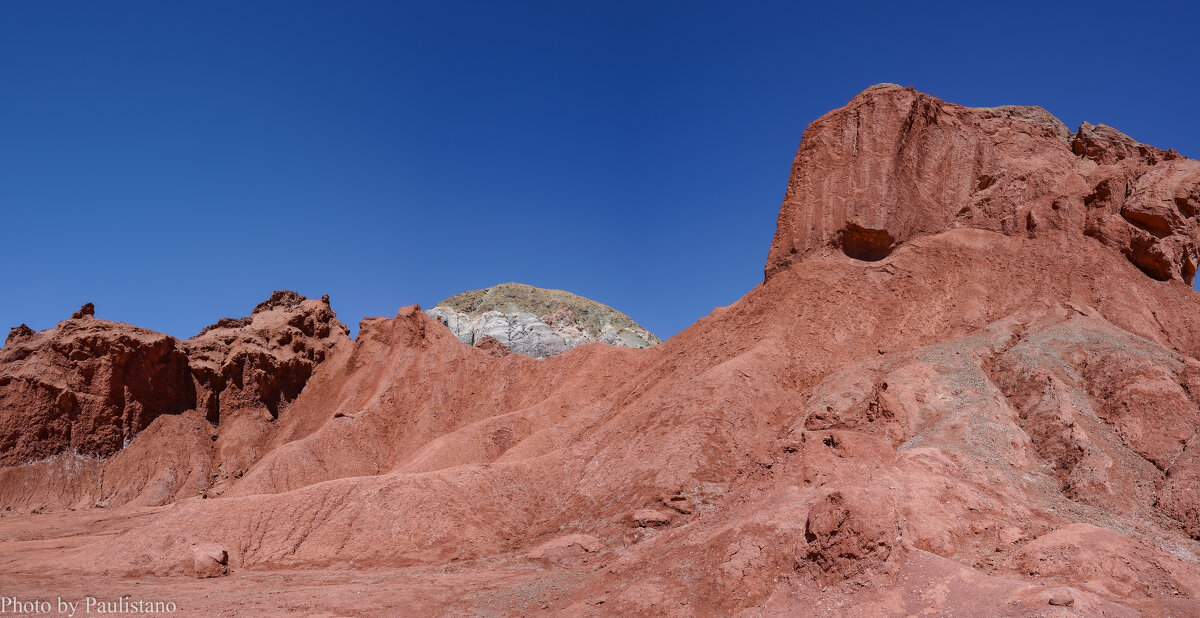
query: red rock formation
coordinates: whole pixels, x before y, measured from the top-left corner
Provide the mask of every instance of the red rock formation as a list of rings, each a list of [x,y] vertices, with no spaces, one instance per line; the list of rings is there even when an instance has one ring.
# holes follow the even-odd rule
[[[1157,280],[1180,279],[1191,285],[1199,260],[1197,214],[1200,209],[1200,163],[1139,143],[1112,128],[1085,123],[1073,134],[1047,111],[1037,107],[966,108],[899,86],[883,84],[869,88],[841,109],[828,113],[808,127],[796,159],[765,270],[767,279],[812,252],[840,250],[854,259],[878,261],[900,244],[917,236],[958,228],[976,228],[1012,235],[1034,235],[1052,230],[1086,234],[1124,253],[1131,262]]]
[[[95,513],[0,517],[1,566],[13,592],[37,591],[48,576],[61,586],[107,591],[113,574],[187,601],[218,590],[244,611],[263,611],[264,601],[338,613],[409,613],[767,615],[1038,615],[1064,607],[1083,615],[1200,614],[1200,506],[1196,483],[1200,476],[1200,302],[1189,285],[1196,253],[1195,162],[1136,143],[1110,129],[1086,125],[1073,135],[1038,108],[968,109],[897,87],[875,87],[812,124],[804,136],[762,285],[655,348],[640,351],[591,343],[542,361],[460,343],[448,329],[412,305],[391,318],[366,318],[350,343],[317,303],[281,295],[247,321],[226,322],[188,342],[179,342],[201,411],[162,415],[107,463],[73,470],[60,459],[0,470],[0,499],[20,510],[56,494],[50,506],[92,506],[70,479],[102,477],[114,500],[171,507]],[[218,575],[229,572],[255,578],[251,595],[208,580],[184,584],[154,575]],[[51,333],[22,334],[12,350],[38,350]]]
[[[512,352],[508,347],[493,337],[485,337],[477,342],[474,347],[485,351],[490,355],[499,357],[508,355]]]
[[[218,426],[215,444],[219,470],[215,474],[217,484],[211,493],[223,492],[226,481],[239,477],[264,454],[281,410],[292,402],[304,388],[315,369],[338,347],[349,345],[348,329],[337,320],[327,298],[312,301],[292,291],[277,291],[267,300],[255,307],[251,316],[233,320],[225,318],[183,343],[197,387],[196,409]]]
[[[9,465],[42,459],[68,450],[93,457],[107,457],[118,451],[161,414],[181,412],[194,406],[195,394],[186,356],[172,337],[127,325],[92,318],[93,310],[90,303],[54,329],[35,334],[26,329],[13,331],[0,353],[0,464]]]
[[[257,306],[251,316],[238,319],[225,318],[206,328],[184,344],[192,370],[200,388],[197,405],[212,421],[243,408],[266,408],[272,417],[277,417],[280,406],[295,399],[317,365],[322,362],[333,347],[347,341],[348,329],[337,320],[326,299],[319,301],[309,300],[291,291],[277,291],[267,300]]]
[[[39,479],[45,474],[56,476],[60,489],[31,491],[28,479],[20,485],[27,491],[15,491],[11,484],[0,483],[4,505],[32,506],[120,504],[141,496],[152,504],[206,491],[214,481],[239,475],[262,454],[258,450],[279,411],[297,396],[314,370],[332,349],[349,343],[346,327],[337,321],[327,302],[308,300],[293,292],[277,292],[248,318],[222,320],[188,341],[124,324],[96,319],[90,302],[55,328],[36,333],[26,327],[13,329],[0,355],[0,464],[11,466],[66,454],[80,473],[74,481],[53,463],[0,472],[0,477]],[[132,442],[133,454],[121,451]]]

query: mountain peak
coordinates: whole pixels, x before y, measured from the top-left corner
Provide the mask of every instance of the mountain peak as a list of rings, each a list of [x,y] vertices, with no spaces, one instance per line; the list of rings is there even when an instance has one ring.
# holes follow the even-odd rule
[[[645,348],[661,342],[658,338],[632,320],[629,316],[608,306],[564,290],[538,288],[527,284],[509,282],[458,294],[441,301],[427,313],[449,328],[464,343],[474,346],[489,336],[513,352],[537,358],[552,356],[586,343],[600,341],[617,346]]]

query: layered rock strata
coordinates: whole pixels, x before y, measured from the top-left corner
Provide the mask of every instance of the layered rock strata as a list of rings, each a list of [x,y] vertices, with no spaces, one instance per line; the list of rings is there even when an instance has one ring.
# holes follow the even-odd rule
[[[513,352],[536,358],[543,358],[563,353],[577,346],[596,341],[616,346],[646,348],[660,343],[659,339],[624,314],[607,306],[565,291],[544,289],[517,283],[506,283],[479,290],[464,292],[442,301],[426,312],[452,331],[459,340],[469,345],[476,345],[488,338],[493,339]]]

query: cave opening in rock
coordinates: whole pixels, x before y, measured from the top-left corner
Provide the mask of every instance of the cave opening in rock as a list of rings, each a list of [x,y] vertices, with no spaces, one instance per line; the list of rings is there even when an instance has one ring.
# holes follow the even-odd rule
[[[891,254],[896,241],[886,230],[865,228],[856,224],[851,223],[838,232],[837,244],[845,255],[854,259],[865,261],[879,261]]]

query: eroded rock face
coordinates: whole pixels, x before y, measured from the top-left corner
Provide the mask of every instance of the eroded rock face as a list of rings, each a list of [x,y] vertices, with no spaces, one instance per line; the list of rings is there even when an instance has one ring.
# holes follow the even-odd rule
[[[269,299],[255,307],[251,315],[236,319],[226,318],[202,330],[198,335],[181,343],[188,356],[189,365],[197,386],[196,408],[211,422],[218,424],[216,494],[222,489],[226,480],[239,477],[268,449],[275,422],[283,409],[299,395],[317,367],[339,346],[349,346],[348,328],[337,319],[327,298],[311,300],[291,291],[276,291]]]
[[[517,283],[507,283],[480,290],[465,292],[442,301],[427,313],[449,328],[465,344],[476,345],[490,337],[511,351],[536,358],[543,358],[559,354],[585,343],[600,341],[610,345],[643,348],[660,343],[659,339],[635,323],[626,315],[606,306],[564,291],[543,289]]]
[[[95,319],[90,302],[70,319],[49,330],[35,333],[26,328],[13,331],[0,353],[0,465],[22,464],[68,451],[92,457],[107,457],[118,451],[161,414],[179,413],[195,406],[195,390],[186,355],[175,338],[125,324]]]
[[[317,365],[322,362],[333,347],[348,340],[348,328],[337,319],[327,300],[310,300],[292,291],[277,291],[266,301],[258,305],[250,316],[237,319],[224,318],[182,343],[200,388],[197,407],[214,421],[236,409],[261,406],[277,417],[280,407],[296,397]]]
[[[894,554],[899,552],[895,546],[899,538],[895,513],[890,500],[875,498],[860,490],[849,490],[829,493],[816,502],[809,511],[804,535],[808,543],[806,557],[827,582],[858,577],[873,572],[888,573],[896,562]]]
[[[80,475],[79,483],[103,485],[105,474],[112,476],[105,490],[64,486],[58,494],[67,505],[82,500],[119,503],[134,499],[147,489],[160,497],[146,496],[149,503],[160,503],[179,494],[204,490],[214,478],[239,474],[262,453],[271,422],[303,388],[311,374],[336,346],[350,343],[346,327],[337,320],[327,301],[309,300],[293,292],[277,292],[245,319],[224,319],[187,341],[126,324],[94,318],[95,308],[90,302],[54,328],[37,333],[23,325],[13,329],[0,352],[0,466],[20,465],[66,453],[83,458],[80,466],[96,467],[91,461],[113,457],[152,425],[148,440],[159,445],[139,444],[137,457],[104,461],[96,471]],[[207,420],[208,432],[187,417],[193,413]],[[7,504],[20,504],[27,495],[7,495]],[[165,415],[179,415],[180,421],[155,422]],[[54,491],[36,498],[53,505]],[[218,452],[214,461],[209,452],[214,441]],[[32,474],[7,473],[12,479]],[[207,468],[217,466],[210,478]]]
[[[33,330],[25,324],[21,324],[11,329],[5,341],[5,345],[13,341],[30,337],[36,333]]]
[[[1154,279],[1192,282],[1198,264],[1200,163],[1138,142],[1110,127],[1085,123],[1074,134],[1044,109],[1033,107],[968,108],[899,86],[884,84],[866,90],[844,107],[827,114],[808,126],[797,155],[765,270],[767,279],[812,252],[840,251],[855,259],[871,261],[885,258],[896,246],[913,238],[955,228],[977,228],[1013,235],[1037,235],[1053,230],[1090,236],[1125,255],[1130,262]]]

